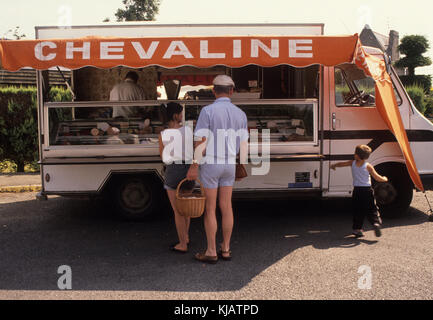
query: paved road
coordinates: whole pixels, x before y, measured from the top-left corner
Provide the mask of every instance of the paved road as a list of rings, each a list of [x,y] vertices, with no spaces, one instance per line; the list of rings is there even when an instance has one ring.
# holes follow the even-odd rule
[[[351,217],[348,207],[350,202],[343,200],[334,201],[260,202],[236,204],[236,222],[232,247],[234,258],[232,262],[219,262],[215,265],[204,265],[193,260],[192,253],[203,249],[204,237],[201,220],[194,220],[191,227],[191,254],[181,255],[167,251],[168,246],[175,238],[175,229],[168,213],[145,223],[125,222],[107,214],[108,209],[98,202],[50,197],[49,202],[36,202],[33,193],[0,195],[0,299],[69,299],[320,299],[433,299],[433,223],[427,222],[427,203],[422,193],[415,194],[409,216],[396,220],[384,220],[383,238],[377,239],[369,227],[365,238],[357,240],[350,237]],[[60,265],[71,266],[73,291],[59,291],[57,285],[58,277],[57,270]],[[358,289],[359,279],[368,275],[368,269],[358,270],[362,265],[371,268],[371,289]],[[429,192],[428,197],[433,201],[433,193]],[[360,282],[368,287],[368,282]]]

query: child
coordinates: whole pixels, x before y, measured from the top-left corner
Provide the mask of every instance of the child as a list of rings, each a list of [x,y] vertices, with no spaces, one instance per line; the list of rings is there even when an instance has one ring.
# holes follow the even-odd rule
[[[331,165],[331,169],[335,170],[338,167],[344,167],[351,166],[352,170],[353,183],[354,187],[352,199],[353,199],[354,212],[353,225],[353,235],[356,237],[363,237],[363,231],[362,229],[365,216],[373,226],[377,237],[381,237],[381,229],[380,229],[382,222],[375,201],[371,184],[371,176],[378,182],[387,182],[388,178],[377,173],[372,165],[366,162],[372,152],[371,148],[366,145],[358,145],[355,151],[354,160],[338,163]]]
[[[166,165],[164,187],[167,191],[168,196],[174,213],[176,229],[178,234],[179,242],[171,246],[170,245],[170,250],[180,253],[184,253],[188,252],[190,218],[183,217],[178,212],[176,208],[176,189],[179,183],[184,179],[185,179],[189,168],[189,165],[182,163],[174,163],[179,161],[183,162],[185,159],[185,149],[186,127],[182,127],[182,119],[183,107],[176,103],[167,103],[166,114],[168,122],[168,128],[162,132],[159,137],[159,148],[161,157]],[[182,152],[175,152],[180,150],[174,150],[174,154],[164,155],[164,147],[173,142],[179,145],[181,144],[176,141],[171,140],[177,136],[182,138]],[[181,190],[192,190],[195,183],[187,181],[188,182],[183,183]]]

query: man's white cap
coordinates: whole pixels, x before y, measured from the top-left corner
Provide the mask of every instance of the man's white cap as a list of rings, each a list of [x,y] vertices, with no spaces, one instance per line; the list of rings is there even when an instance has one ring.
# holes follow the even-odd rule
[[[213,81],[213,85],[220,86],[230,86],[235,87],[235,85],[231,77],[226,75],[217,75]]]

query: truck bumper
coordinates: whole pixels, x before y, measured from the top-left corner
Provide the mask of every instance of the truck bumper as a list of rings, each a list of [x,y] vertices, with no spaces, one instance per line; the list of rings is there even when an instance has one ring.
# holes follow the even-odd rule
[[[420,177],[421,179],[425,190],[433,190],[433,174],[423,174],[425,175],[420,175]]]

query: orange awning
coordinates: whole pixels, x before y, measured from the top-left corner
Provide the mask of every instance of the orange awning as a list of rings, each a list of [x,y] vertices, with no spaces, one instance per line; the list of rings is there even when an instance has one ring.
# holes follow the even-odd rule
[[[325,36],[285,37],[196,37],[174,38],[114,38],[92,37],[76,39],[38,40],[10,40],[0,41],[0,52],[3,68],[12,71],[25,67],[43,70],[56,66],[74,69],[90,66],[102,68],[112,68],[120,65],[137,68],[155,65],[173,69],[181,66],[210,67],[217,65],[224,65],[232,67],[239,67],[251,64],[257,64],[263,66],[274,66],[280,64],[287,64],[297,67],[302,67],[314,64],[321,64],[327,66],[332,66],[352,60],[354,49],[358,39],[358,35],[329,37]]]
[[[419,176],[397,105],[390,77],[387,73],[385,62],[366,53],[362,47],[357,34],[352,36],[305,36],[283,37],[276,36],[202,37],[121,38],[90,37],[77,39],[32,40],[0,40],[0,56],[3,69],[14,71],[27,67],[44,70],[57,66],[74,69],[90,66],[101,68],[109,68],[120,66],[139,68],[150,66],[159,66],[167,68],[190,66],[205,68],[217,65],[224,65],[230,67],[239,67],[252,64],[268,67],[283,64],[300,67],[316,64],[327,66],[334,66],[345,63],[354,63],[376,81],[376,107],[389,129],[395,136],[405,158],[407,167],[413,182],[418,189],[423,190],[423,186]]]

